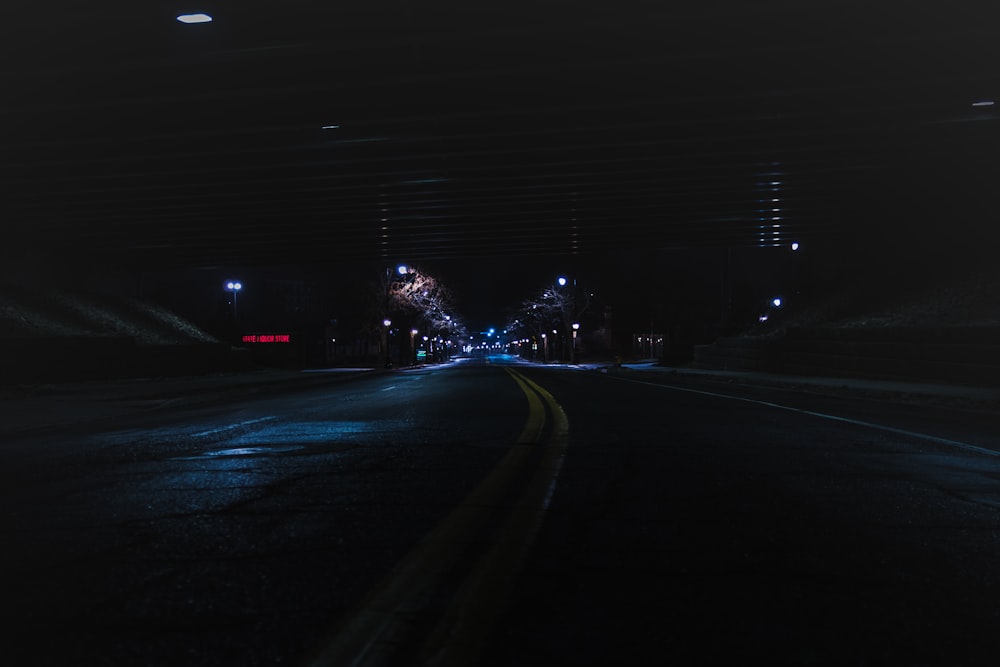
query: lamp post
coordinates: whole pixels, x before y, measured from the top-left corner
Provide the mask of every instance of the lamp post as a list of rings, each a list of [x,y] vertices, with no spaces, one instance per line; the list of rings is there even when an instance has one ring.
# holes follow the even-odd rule
[[[562,325],[567,329],[571,327],[574,328],[572,342],[573,347],[569,351],[570,363],[574,363],[575,353],[575,343],[576,333],[575,329],[578,329],[579,324],[570,324],[571,319],[579,316],[577,309],[577,281],[575,277],[571,279],[564,276],[558,276],[557,281],[558,287],[566,287],[572,283],[571,287],[572,291],[568,295],[568,300],[564,301],[561,311]],[[565,344],[563,350],[571,344],[571,340],[565,340]]]
[[[391,320],[387,318],[383,320],[383,336],[385,356],[385,368],[391,368],[391,362],[388,337],[389,333],[389,328],[391,325]]]
[[[450,357],[451,355],[450,351],[451,341],[453,334],[453,323],[452,319],[450,315],[445,314],[444,319],[446,320],[448,333],[448,340],[446,341],[445,352],[446,352],[444,361],[450,361]]]
[[[412,362],[415,366],[417,362],[417,352],[415,346],[415,337],[418,332],[414,327],[410,331],[410,338],[411,352]]]
[[[572,326],[572,345],[570,359],[570,364],[575,363],[577,336],[580,325],[578,322],[574,322],[571,326]]]
[[[384,300],[384,306],[383,335],[385,355],[385,368],[391,367],[391,357],[389,347],[389,328],[391,325],[391,321],[388,317],[391,309],[391,301],[393,280],[391,267],[386,267],[386,274]],[[410,272],[409,266],[400,263],[395,269],[397,274],[401,277],[407,276]]]
[[[542,332],[541,336],[543,344],[543,362],[546,363],[548,362],[548,347],[547,334]]]
[[[237,318],[237,297],[238,293],[242,288],[241,282],[233,280],[229,280],[224,284],[224,289],[231,294],[231,329],[230,334],[235,342],[240,342],[240,333]]]
[[[232,294],[232,307],[233,319],[235,323],[237,315],[237,294],[242,288],[241,282],[231,280],[226,282],[225,289]]]

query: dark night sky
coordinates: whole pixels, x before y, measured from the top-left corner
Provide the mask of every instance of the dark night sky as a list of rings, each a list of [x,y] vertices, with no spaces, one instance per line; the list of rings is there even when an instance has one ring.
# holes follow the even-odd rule
[[[390,0],[355,2],[209,2],[197,7],[215,16],[214,23],[186,27],[173,19],[193,3],[113,1],[59,7],[27,2],[8,9],[0,41],[4,90],[0,192],[8,260],[30,258],[82,267],[112,266],[135,272],[279,265],[379,267],[405,260],[442,274],[477,314],[504,308],[514,293],[569,270],[589,271],[593,281],[612,285],[636,261],[652,276],[663,254],[686,250],[692,258],[715,258],[722,247],[751,248],[801,241],[845,262],[914,262],[918,254],[956,257],[968,247],[984,252],[996,240],[992,228],[999,136],[996,109],[972,104],[1000,97],[995,12],[990,3],[816,2],[593,3],[581,2],[482,3]]]

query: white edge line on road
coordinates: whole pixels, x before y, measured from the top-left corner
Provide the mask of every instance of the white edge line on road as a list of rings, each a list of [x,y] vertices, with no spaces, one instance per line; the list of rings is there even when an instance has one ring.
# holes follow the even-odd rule
[[[976,446],[971,444],[931,435],[845,417],[802,409],[761,400],[707,391],[624,378],[612,378],[621,381],[653,386],[671,390],[741,401],[846,423],[921,439],[995,457],[1000,456],[1000,452]]]
[[[227,431],[261,422],[277,420],[277,416],[269,416],[245,421],[209,430],[194,434],[192,437],[202,437]]]

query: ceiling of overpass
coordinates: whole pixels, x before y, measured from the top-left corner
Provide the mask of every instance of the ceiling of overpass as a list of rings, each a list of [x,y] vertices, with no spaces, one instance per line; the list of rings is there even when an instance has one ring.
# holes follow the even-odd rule
[[[887,213],[887,201],[908,200],[912,215],[956,196],[977,203],[973,188],[996,175],[989,158],[1000,142],[988,102],[999,95],[994,24],[975,5],[884,2],[661,2],[475,2],[379,0],[340,2],[142,2],[111,0],[67,8],[27,2],[11,12],[3,29],[2,211],[6,227],[24,244],[51,245],[158,267],[406,258],[412,260],[498,255],[593,254],[609,249],[768,245],[829,236],[860,236]],[[183,25],[175,17],[196,10],[212,15],[211,23]]]

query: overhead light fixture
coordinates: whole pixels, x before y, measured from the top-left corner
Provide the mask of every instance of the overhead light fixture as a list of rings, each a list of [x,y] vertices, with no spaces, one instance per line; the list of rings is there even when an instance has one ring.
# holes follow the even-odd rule
[[[323,125],[321,129],[327,130],[334,129],[338,129],[341,127],[338,125]]]
[[[983,100],[981,101],[977,101],[972,104],[973,107],[981,107],[994,106],[994,100]]]
[[[184,14],[177,16],[177,21],[187,24],[207,23],[214,21],[211,16],[204,13],[196,13],[194,14]]]

